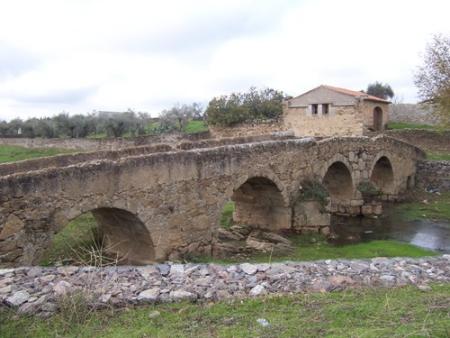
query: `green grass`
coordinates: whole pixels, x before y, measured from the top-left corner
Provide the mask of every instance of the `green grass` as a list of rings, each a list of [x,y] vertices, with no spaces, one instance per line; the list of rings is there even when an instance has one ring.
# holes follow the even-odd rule
[[[403,203],[395,207],[395,211],[398,212],[400,217],[407,220],[435,219],[444,220],[450,220],[450,194],[449,192],[443,193],[439,196],[436,196],[436,194],[430,194],[428,201],[428,203],[419,202],[415,202]]]
[[[191,134],[203,132],[208,131],[208,127],[205,121],[201,120],[190,120],[186,125],[183,131],[183,132],[187,134]],[[159,124],[158,122],[152,122],[147,126],[146,131],[150,135],[159,133],[158,132]]]
[[[96,237],[97,224],[92,214],[89,212],[78,217],[67,225],[58,233],[54,236],[51,245],[46,251],[41,259],[40,264],[46,266],[52,265],[63,262],[71,263],[80,260],[84,262],[88,262],[90,258],[85,256],[88,255],[89,249],[95,243]]]
[[[208,131],[208,127],[204,120],[192,120],[188,122],[184,130],[184,132],[188,134],[197,133]]]
[[[194,257],[192,261],[205,263],[212,262],[222,264],[236,263],[244,261],[259,263],[265,263],[287,261],[307,261],[331,259],[353,259],[383,257],[414,257],[433,256],[438,254],[436,252],[418,247],[411,244],[401,242],[393,240],[377,240],[355,244],[337,246],[327,243],[322,237],[318,236],[299,235],[288,237],[293,243],[294,249],[291,253],[283,255],[271,255],[270,253],[258,254],[254,254],[247,259],[225,258],[219,259],[205,256],[199,257]]]
[[[222,212],[220,220],[220,225],[225,228],[227,229],[228,228],[233,224],[233,218],[232,220],[234,209],[235,209],[235,205],[233,201],[228,201],[225,205]]]
[[[122,310],[105,310],[92,312],[86,320],[79,323],[68,320],[66,315],[60,313],[48,319],[15,315],[10,311],[0,311],[0,336],[4,338],[31,337],[176,337],[358,337],[450,337],[450,284],[433,284],[431,292],[423,292],[412,286],[390,289],[375,288],[371,289],[360,289],[329,293],[319,293],[278,296],[203,304],[178,303],[136,307]],[[264,328],[256,321],[260,318],[266,319],[270,325]],[[160,316],[150,319],[148,314],[153,311],[160,311]]]
[[[389,122],[388,125],[388,129],[422,129],[435,130],[438,128],[432,125],[422,124],[403,122]]]
[[[102,132],[104,133],[97,133],[88,135],[86,138],[91,139],[104,139],[108,137],[106,133],[107,132]]]
[[[450,161],[450,153],[446,152],[427,152],[427,159],[439,161],[444,160]]]
[[[27,148],[19,146],[4,145],[0,145],[0,163],[12,162],[30,159],[42,157],[53,156],[59,154],[69,153],[74,152],[73,150],[52,148]]]

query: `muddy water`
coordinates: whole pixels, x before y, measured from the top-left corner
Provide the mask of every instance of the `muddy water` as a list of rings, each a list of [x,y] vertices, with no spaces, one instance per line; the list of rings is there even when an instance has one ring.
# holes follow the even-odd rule
[[[444,253],[450,253],[450,222],[433,220],[429,219],[425,220],[417,220],[411,221],[403,219],[395,213],[395,209],[391,208],[384,211],[384,215],[377,219],[373,219],[362,217],[357,217],[347,218],[335,216],[332,219],[332,225],[331,227],[336,238],[330,239],[330,242],[338,245],[349,244],[374,240],[387,239],[392,239],[413,244],[417,246],[433,250]]]

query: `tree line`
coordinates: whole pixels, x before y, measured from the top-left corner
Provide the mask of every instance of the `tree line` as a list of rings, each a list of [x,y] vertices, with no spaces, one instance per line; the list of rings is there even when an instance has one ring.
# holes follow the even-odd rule
[[[84,115],[80,114],[74,115],[70,115],[67,113],[61,113],[53,117],[37,118],[31,118],[26,120],[14,119],[8,122],[4,121],[0,121],[0,137],[23,137],[32,138],[36,137],[49,138],[60,138],[64,137],[73,138],[83,138],[92,135],[104,135],[110,137],[119,137],[128,134],[132,136],[144,135],[146,132],[145,128],[151,119],[147,113],[137,113],[130,110],[125,112],[95,112]]]
[[[52,138],[61,137],[80,138],[92,135],[103,135],[108,137],[133,136],[162,133],[175,131],[183,132],[188,122],[192,120],[204,120],[208,125],[223,126],[231,126],[241,123],[280,118],[283,110],[283,101],[290,98],[281,91],[272,88],[258,89],[252,86],[247,92],[234,92],[228,95],[214,97],[208,104],[206,110],[198,103],[176,105],[169,109],[163,110],[158,118],[152,118],[146,113],[137,113],[131,110],[119,113],[113,112],[95,112],[85,115],[80,114],[74,115],[62,113],[53,117],[41,118],[32,118],[27,120],[15,119],[9,122],[0,121],[0,137],[35,137]],[[450,36],[435,35],[432,41],[427,45],[423,61],[415,74],[415,83],[419,90],[419,95],[424,101],[432,103],[443,121],[450,125]],[[366,93],[385,99],[392,98],[395,94],[389,84],[378,82],[367,85]]]

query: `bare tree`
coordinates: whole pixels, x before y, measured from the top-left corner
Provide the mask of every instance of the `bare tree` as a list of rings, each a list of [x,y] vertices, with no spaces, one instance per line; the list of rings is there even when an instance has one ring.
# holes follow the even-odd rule
[[[423,63],[418,69],[415,75],[415,83],[419,90],[419,94],[422,99],[436,105],[436,111],[440,116],[443,123],[450,124],[450,36],[438,35],[433,36],[432,40],[426,47]]]

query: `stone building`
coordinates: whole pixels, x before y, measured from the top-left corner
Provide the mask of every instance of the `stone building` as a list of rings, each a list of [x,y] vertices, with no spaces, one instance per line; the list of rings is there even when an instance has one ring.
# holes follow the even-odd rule
[[[383,130],[388,121],[389,113],[389,101],[357,91],[325,85],[322,85],[289,100],[285,101],[283,113],[283,123],[285,128],[293,131],[296,136],[358,136],[363,135],[365,131],[372,130],[376,131]]]

